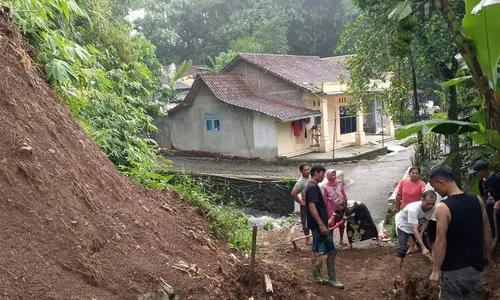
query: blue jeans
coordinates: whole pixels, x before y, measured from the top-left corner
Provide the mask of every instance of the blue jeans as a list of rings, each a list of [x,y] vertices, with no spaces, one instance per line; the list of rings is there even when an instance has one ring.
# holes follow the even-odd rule
[[[336,246],[333,240],[331,232],[329,231],[327,235],[323,236],[318,228],[311,231],[313,232],[312,233],[313,239],[312,251],[315,253],[323,255],[324,254],[332,254],[336,255],[337,251]]]

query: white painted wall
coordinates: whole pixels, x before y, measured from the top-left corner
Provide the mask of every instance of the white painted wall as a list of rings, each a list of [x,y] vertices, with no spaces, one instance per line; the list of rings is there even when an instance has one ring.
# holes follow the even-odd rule
[[[258,157],[264,159],[273,159],[277,157],[277,139],[275,119],[265,115],[260,115],[250,110],[229,105],[218,100],[207,87],[203,86],[198,93],[192,106],[183,107],[174,113],[159,118],[155,123],[159,128],[161,132],[152,136],[162,147],[186,150],[205,151],[245,157]],[[207,131],[204,117],[206,113],[220,115],[220,131]]]
[[[277,151],[278,144],[277,139],[277,130],[276,125],[277,119],[272,118],[263,114],[254,111],[253,123],[253,127],[254,145],[256,150],[262,149],[263,150],[270,150]]]

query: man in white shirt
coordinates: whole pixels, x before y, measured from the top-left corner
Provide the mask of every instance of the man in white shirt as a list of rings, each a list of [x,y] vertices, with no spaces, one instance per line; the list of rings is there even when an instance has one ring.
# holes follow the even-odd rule
[[[436,219],[434,213],[427,227],[427,234],[430,246],[432,247],[436,239],[436,229],[437,231],[436,223]],[[437,193],[436,192],[437,197],[435,206],[443,200],[447,198],[448,197],[443,197]],[[432,187],[430,183],[427,183],[425,191],[431,190],[429,191],[435,191],[433,187]]]
[[[425,246],[422,239],[422,234],[427,227],[429,221],[433,215],[437,197],[435,191],[425,191],[422,196],[422,201],[413,202],[407,205],[400,213],[397,223],[398,242],[397,253],[397,264],[401,270],[403,262],[408,250],[408,239],[411,237],[417,242],[421,249],[424,256],[429,256],[430,252]]]

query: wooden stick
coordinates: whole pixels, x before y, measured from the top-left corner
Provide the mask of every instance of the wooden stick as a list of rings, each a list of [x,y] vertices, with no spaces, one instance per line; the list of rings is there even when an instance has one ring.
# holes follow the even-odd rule
[[[257,232],[257,226],[253,225],[252,243],[251,262],[250,266],[249,283],[249,288],[248,295],[251,296],[253,291],[254,281],[254,277],[255,257],[256,246]]]
[[[310,235],[298,237],[298,238],[291,239],[291,241],[294,247],[294,249],[297,249],[298,248],[296,244],[297,241],[308,238],[312,236],[312,234],[310,234]]]
[[[310,234],[306,236],[305,235],[303,236],[291,239],[292,245],[293,243],[294,248],[297,248],[296,242],[300,240],[312,237],[312,234]],[[335,229],[329,228],[329,229],[332,233],[334,230]]]
[[[266,293],[273,293],[273,289],[272,282],[269,275],[267,274],[265,274],[264,277]]]
[[[493,216],[495,233],[494,231],[494,239],[491,246],[490,253],[491,256],[493,256],[497,253],[495,251],[498,245],[499,238],[498,233],[498,225],[497,214],[500,209],[495,208],[494,211]]]

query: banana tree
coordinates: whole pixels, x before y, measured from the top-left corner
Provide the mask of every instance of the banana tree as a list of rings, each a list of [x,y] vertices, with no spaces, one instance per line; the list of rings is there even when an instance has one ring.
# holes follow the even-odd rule
[[[470,78],[474,80],[477,90],[483,101],[483,107],[486,111],[485,117],[485,123],[486,127],[500,131],[500,85],[498,68],[500,59],[500,40],[497,36],[500,29],[500,0],[465,0],[466,14],[461,25],[458,21],[447,0],[436,0],[436,5],[440,10],[452,33],[453,39],[459,50],[461,56],[471,74],[468,76],[454,79],[444,83],[443,86],[446,87],[459,83]],[[411,5],[412,1],[406,0],[401,2],[396,6],[390,16],[399,20],[410,14],[412,11]]]
[[[471,77],[474,81],[477,89],[483,100],[483,107],[487,111],[485,123],[488,128],[493,128],[500,132],[500,87],[498,69],[500,57],[500,41],[497,36],[500,29],[500,0],[465,0],[466,13],[461,26],[456,20],[447,0],[437,0],[436,5],[441,11],[452,32],[454,41],[457,45],[461,55],[471,73]],[[446,84],[460,83],[461,79],[458,79],[454,82],[447,82]]]
[[[169,101],[176,97],[176,92],[175,85],[178,80],[185,76],[185,75],[192,66],[193,62],[191,61],[185,61],[180,65],[178,69],[174,63],[169,66],[168,71],[163,70],[163,74],[165,79],[165,88]]]

